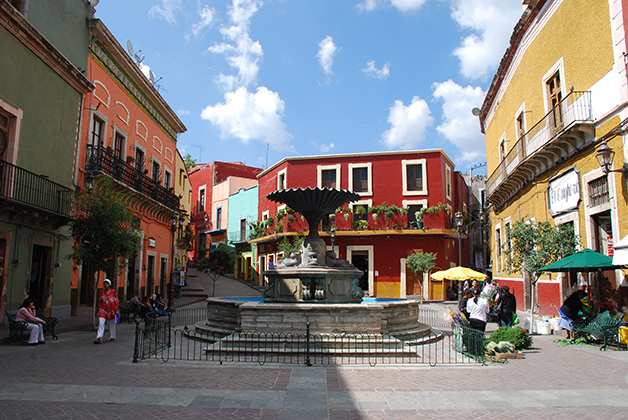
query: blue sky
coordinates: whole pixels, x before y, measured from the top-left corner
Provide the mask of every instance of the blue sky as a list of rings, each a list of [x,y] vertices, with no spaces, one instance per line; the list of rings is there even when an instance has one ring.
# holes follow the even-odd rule
[[[241,161],[249,165],[265,168],[288,156],[442,148],[462,172],[486,160],[484,137],[480,132],[478,119],[471,114],[471,108],[480,106],[515,25],[523,10],[521,0],[117,0],[101,0],[96,7],[96,14],[125,48],[127,39],[143,59],[141,65],[146,74],[153,70],[161,94],[186,125],[187,132],[179,136],[178,147],[183,155],[189,154],[198,161]]]

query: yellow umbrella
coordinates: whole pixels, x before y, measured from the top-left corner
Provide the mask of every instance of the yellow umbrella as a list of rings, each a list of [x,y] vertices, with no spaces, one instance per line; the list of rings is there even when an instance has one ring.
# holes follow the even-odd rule
[[[466,267],[456,266],[458,267],[453,267],[447,270],[435,272],[436,273],[431,274],[431,277],[437,280],[442,280],[463,281],[467,279],[476,280],[484,280],[487,276],[487,275],[476,271]]]

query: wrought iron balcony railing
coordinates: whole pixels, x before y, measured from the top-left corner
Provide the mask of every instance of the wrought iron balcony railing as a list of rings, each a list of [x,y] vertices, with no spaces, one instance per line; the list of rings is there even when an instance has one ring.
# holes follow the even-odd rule
[[[565,97],[557,106],[552,109],[536,124],[518,139],[516,143],[488,179],[487,184],[488,195],[490,195],[528,158],[534,155],[547,144],[558,137],[568,128],[578,123],[592,122],[591,91],[574,91]]]
[[[128,164],[121,158],[115,155],[113,151],[100,147],[95,147],[88,144],[87,148],[86,171],[100,171],[110,176],[116,180],[147,196],[173,210],[179,209],[180,198],[156,181],[144,175],[144,168],[132,166]]]
[[[249,233],[250,233],[250,229],[248,227],[244,230],[231,231],[227,232],[227,238],[229,243],[234,243],[247,242]]]
[[[74,213],[73,198],[73,190],[50,180],[44,176],[36,174],[5,161],[0,160],[0,197],[43,211],[67,218],[72,218]]]

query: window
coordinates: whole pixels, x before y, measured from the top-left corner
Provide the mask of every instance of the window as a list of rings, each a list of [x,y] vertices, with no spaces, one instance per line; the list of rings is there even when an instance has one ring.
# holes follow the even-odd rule
[[[317,184],[319,188],[340,188],[340,170],[341,164],[335,165],[317,165]]]
[[[588,183],[589,196],[590,202],[593,207],[609,202],[609,197],[608,178],[605,176],[596,179]]]
[[[124,135],[118,132],[116,132],[114,142],[114,156],[119,159],[122,159],[123,150],[124,150],[125,139]]]
[[[240,222],[240,241],[244,242],[245,241],[247,240],[247,234],[246,236],[247,226],[247,220],[245,219],[241,219]]]
[[[551,121],[554,128],[561,128],[563,125],[562,106],[561,103],[562,99],[561,84],[560,74],[561,73],[557,72],[546,81],[549,103],[551,109],[550,114]]]
[[[336,188],[336,171],[334,170],[323,170],[321,176],[322,180],[322,184],[321,182],[323,188]]]
[[[287,169],[283,169],[283,170],[278,172],[277,179],[277,190],[281,190],[286,189],[287,179]]]
[[[204,212],[205,210],[205,188],[201,188],[199,191],[199,199],[198,204],[199,212]]]
[[[91,134],[91,144],[96,148],[102,146],[103,138],[102,140],[103,128],[104,124],[102,120],[94,114],[93,118]]]
[[[402,160],[402,173],[403,195],[427,195],[427,178],[426,159],[417,159],[415,160]]]
[[[222,222],[221,224],[222,216],[222,207],[218,207],[216,210],[216,229],[221,229],[222,227]]]
[[[506,142],[505,138],[503,138],[500,140],[499,147],[499,157],[500,161],[503,161],[505,159],[506,155]]]
[[[5,160],[5,154],[9,139],[9,118],[7,114],[0,113],[0,160]]]
[[[160,183],[161,177],[161,169],[160,164],[158,161],[154,160],[152,162],[152,178],[156,183]]]
[[[496,256],[497,256],[496,260],[496,264],[497,272],[501,272],[502,245],[501,234],[501,228],[497,228],[495,231],[495,244]]]
[[[450,167],[449,166],[445,166],[446,182],[446,198],[450,200],[452,199],[452,171]]]
[[[517,139],[521,139],[524,135],[526,133],[525,112],[526,111],[522,111],[517,115],[516,120],[516,133]]]
[[[353,215],[353,223],[358,221],[363,220],[368,222],[368,210],[372,205],[372,200],[366,200],[357,202],[351,204],[351,208]]]
[[[164,187],[168,188],[172,187],[171,183],[171,179],[172,177],[170,172],[168,171],[164,171]]]
[[[372,195],[372,189],[371,175],[372,167],[371,163],[366,163],[362,164],[349,164],[349,190],[353,191],[361,195]]]
[[[136,145],[135,152],[135,167],[138,171],[142,171],[145,167],[146,160],[146,156],[144,150],[143,150]]]
[[[408,208],[408,228],[418,228],[417,224],[416,213],[420,211],[424,206],[420,204],[416,205],[409,205]]]

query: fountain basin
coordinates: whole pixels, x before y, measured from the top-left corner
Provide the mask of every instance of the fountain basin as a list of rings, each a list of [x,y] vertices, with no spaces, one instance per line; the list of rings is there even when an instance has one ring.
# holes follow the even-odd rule
[[[217,298],[207,298],[208,320],[195,325],[197,330],[227,335],[237,332],[300,333],[305,333],[309,321],[311,333],[389,333],[395,335],[423,335],[430,332],[430,326],[418,322],[419,300],[403,300],[367,301],[360,303],[275,303],[261,302],[257,300],[241,300]]]

